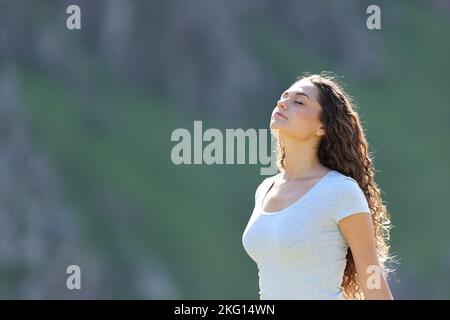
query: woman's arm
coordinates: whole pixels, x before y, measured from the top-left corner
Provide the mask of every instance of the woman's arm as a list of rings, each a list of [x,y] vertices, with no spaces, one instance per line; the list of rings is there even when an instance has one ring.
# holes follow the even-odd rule
[[[367,300],[394,300],[386,280],[381,270],[376,252],[374,228],[370,214],[366,213],[362,213],[349,216],[339,221],[339,227],[346,241],[351,249],[356,268],[358,278],[360,286]]]

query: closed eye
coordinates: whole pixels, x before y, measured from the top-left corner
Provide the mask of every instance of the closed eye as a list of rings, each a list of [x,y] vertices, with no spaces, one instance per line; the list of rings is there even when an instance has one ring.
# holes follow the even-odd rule
[[[295,101],[295,103],[303,105],[303,103],[298,101]]]

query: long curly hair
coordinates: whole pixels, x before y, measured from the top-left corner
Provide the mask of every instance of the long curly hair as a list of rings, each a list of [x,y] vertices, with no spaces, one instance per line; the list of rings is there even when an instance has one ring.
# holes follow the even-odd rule
[[[325,134],[321,139],[317,150],[319,160],[324,166],[338,171],[356,180],[364,193],[369,206],[374,227],[375,239],[377,254],[382,272],[386,278],[389,273],[395,270],[390,268],[396,263],[393,256],[389,256],[389,246],[390,230],[392,226],[390,216],[383,202],[380,189],[374,180],[375,172],[364,131],[359,116],[356,111],[357,107],[350,95],[346,93],[333,74],[328,72],[317,74],[306,73],[297,77],[294,84],[303,79],[310,80],[319,90],[318,101],[322,107],[321,120],[325,127]],[[350,248],[348,248],[346,259],[346,265],[341,286],[345,299],[365,299],[364,295],[359,284],[354,259]],[[278,138],[277,143],[277,165],[280,172],[284,171],[285,152],[282,142]]]

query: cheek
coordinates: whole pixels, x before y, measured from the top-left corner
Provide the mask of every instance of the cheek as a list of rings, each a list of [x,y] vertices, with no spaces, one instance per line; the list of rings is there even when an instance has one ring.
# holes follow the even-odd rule
[[[306,129],[310,127],[314,124],[315,119],[315,115],[311,112],[304,110],[298,110],[297,112],[293,113],[292,114],[292,124],[296,127],[300,127],[304,129]]]
[[[286,134],[290,136],[294,137],[298,139],[306,139],[310,137],[314,132],[315,122],[316,116],[311,110],[299,109],[295,110],[295,111],[291,109],[288,113],[289,120],[287,121],[272,119],[273,114],[275,113],[275,109],[272,111],[271,116],[270,128],[272,132],[275,136],[274,132],[278,129],[282,130]]]
[[[305,111],[300,109],[299,111],[291,115],[289,127],[293,134],[299,137],[306,137],[310,135],[314,130],[314,125],[316,120],[315,115],[311,112]]]

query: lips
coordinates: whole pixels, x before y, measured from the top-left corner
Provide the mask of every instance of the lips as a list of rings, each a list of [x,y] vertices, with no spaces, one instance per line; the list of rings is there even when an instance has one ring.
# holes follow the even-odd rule
[[[275,111],[274,116],[278,116],[281,117],[285,119],[286,119],[288,118],[279,112],[276,112]]]

